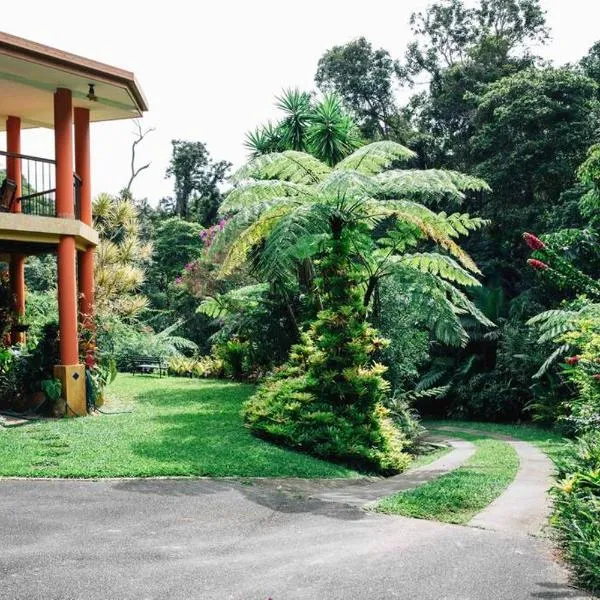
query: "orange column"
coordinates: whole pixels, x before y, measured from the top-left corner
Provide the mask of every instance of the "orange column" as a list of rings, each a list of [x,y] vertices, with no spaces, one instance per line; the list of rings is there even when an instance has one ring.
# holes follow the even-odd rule
[[[19,117],[9,116],[6,122],[7,148],[7,153],[21,154],[21,121]],[[19,158],[7,157],[6,168],[6,173],[7,177],[15,182],[17,186],[15,197],[20,198],[22,194],[21,161]],[[21,208],[20,203],[15,202],[12,207],[13,212],[20,212]]]
[[[22,255],[11,255],[11,261],[9,267],[11,290],[13,301],[13,312],[19,319],[23,317],[25,313],[25,288],[24,275],[25,257]],[[11,340],[13,344],[25,342],[25,334],[14,329],[11,333]]]
[[[58,88],[54,95],[55,154],[56,164],[56,210],[58,218],[74,218],[73,164],[73,116],[71,91],[63,88]]]
[[[66,366],[79,364],[77,321],[76,248],[74,236],[63,236],[59,243],[57,256],[58,278],[58,297],[61,365]],[[71,91],[60,87],[54,95],[55,156],[56,160],[56,197],[57,217],[62,218],[74,218],[73,191],[73,135],[72,128],[73,120]]]
[[[89,109],[76,107],[74,111],[75,135],[75,168],[77,175],[81,178],[80,201],[80,219],[87,225],[92,226],[92,209],[90,143],[90,126]],[[92,316],[94,311],[94,248],[89,248],[80,254],[79,263],[79,277],[80,297],[79,310],[81,318],[85,319]]]
[[[76,252],[75,239],[71,236],[65,236],[59,241],[57,256],[59,325],[60,341],[60,353],[61,365],[74,365],[79,364],[77,316],[76,268],[75,264]]]
[[[25,257],[17,254],[11,256],[10,269],[11,290],[13,298],[13,310],[15,315],[20,318],[25,314],[25,280],[24,273]],[[19,117],[9,116],[6,121],[7,149],[8,154],[21,154],[21,121]],[[15,182],[17,187],[15,197],[19,199],[22,194],[21,163],[20,158],[8,156],[6,166],[6,176]],[[21,343],[25,341],[25,337],[22,332],[14,331],[10,334],[12,343]],[[21,212],[20,203],[14,202],[12,208],[12,212]]]

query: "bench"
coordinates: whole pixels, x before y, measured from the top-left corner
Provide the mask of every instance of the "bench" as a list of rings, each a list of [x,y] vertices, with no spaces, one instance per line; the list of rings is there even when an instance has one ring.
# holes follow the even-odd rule
[[[144,374],[149,374],[158,371],[160,377],[167,372],[167,365],[160,357],[152,356],[133,356],[128,358],[131,374],[139,373]]]

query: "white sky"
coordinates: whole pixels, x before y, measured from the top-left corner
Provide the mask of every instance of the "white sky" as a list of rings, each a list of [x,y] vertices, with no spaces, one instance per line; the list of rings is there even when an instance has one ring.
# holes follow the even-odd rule
[[[288,0],[151,0],[106,0],[96,3],[73,0],[20,0],[16,10],[3,10],[0,26],[4,31],[135,72],[151,106],[143,121],[144,127],[155,127],[140,151],[140,160],[153,163],[135,182],[133,192],[138,197],[148,197],[152,203],[172,193],[172,182],[163,177],[170,155],[170,139],[178,138],[203,141],[215,159],[226,159],[239,166],[245,159],[244,132],[274,116],[273,97],[286,87],[314,88],[313,79],[319,57],[330,47],[363,35],[377,47],[384,47],[396,58],[401,58],[411,37],[408,21],[411,12],[425,9],[430,0],[303,0],[292,2]],[[577,61],[599,37],[600,0],[542,0],[553,35],[552,42],[536,51],[558,63]],[[117,192],[129,179],[130,144],[133,139],[133,123],[123,121],[92,125],[93,191]],[[53,133],[43,130],[23,132],[22,152],[53,157]]]

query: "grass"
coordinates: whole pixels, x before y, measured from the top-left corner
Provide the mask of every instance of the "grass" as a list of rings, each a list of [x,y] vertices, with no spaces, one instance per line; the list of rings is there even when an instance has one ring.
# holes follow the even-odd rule
[[[327,478],[359,476],[355,471],[265,442],[252,436],[242,423],[240,415],[241,404],[253,393],[253,386],[216,381],[178,378],[162,378],[121,374],[108,390],[111,399],[103,409],[107,412],[132,411],[120,414],[91,416],[86,418],[39,421],[19,428],[0,429],[0,476],[97,478],[102,477],[197,476],[244,476]]]
[[[518,457],[514,449],[505,442],[485,437],[479,434],[452,432],[453,436],[473,442],[476,447],[475,453],[464,465],[449,473],[419,487],[385,498],[377,503],[374,509],[380,512],[459,524],[465,524],[503,492],[516,475],[519,464]]]

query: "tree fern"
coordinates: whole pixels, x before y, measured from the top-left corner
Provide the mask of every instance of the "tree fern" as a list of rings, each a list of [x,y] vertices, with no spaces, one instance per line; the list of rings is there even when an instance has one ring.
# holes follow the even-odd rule
[[[313,195],[313,191],[311,187],[286,181],[272,180],[259,180],[252,181],[243,186],[232,189],[227,195],[219,210],[221,216],[236,212],[243,209],[261,202],[278,198],[306,196],[309,197]]]
[[[328,166],[309,154],[296,151],[283,151],[285,152],[267,154],[255,158],[239,170],[230,179],[235,182],[241,182],[247,180],[277,180],[308,185],[313,185],[321,182],[331,170]]]
[[[350,169],[368,175],[374,175],[390,168],[394,163],[401,162],[405,163],[416,157],[416,154],[411,150],[395,142],[389,141],[379,141],[361,147],[336,165],[336,170],[345,170]]]

